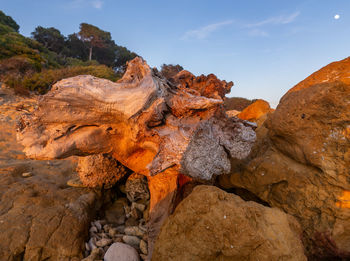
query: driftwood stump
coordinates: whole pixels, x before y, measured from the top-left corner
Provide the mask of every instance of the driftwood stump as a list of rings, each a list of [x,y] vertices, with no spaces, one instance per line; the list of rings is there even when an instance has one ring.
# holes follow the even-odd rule
[[[242,159],[248,155],[255,138],[255,133],[249,124],[236,118],[227,118],[223,108],[223,96],[230,91],[233,84],[218,80],[214,75],[196,77],[185,70],[169,81],[161,76],[156,70],[152,70],[140,57],[129,62],[125,75],[117,83],[87,75],[78,76],[62,80],[54,85],[51,91],[39,99],[37,110],[33,113],[23,115],[18,125],[18,139],[25,147],[24,151],[28,157],[35,159],[62,159],[73,155],[84,156],[98,154],[109,154],[120,163],[133,171],[148,177],[151,196],[150,210],[149,251],[151,256],[154,241],[164,220],[172,210],[174,197],[177,189],[177,178],[179,173],[201,180],[209,180],[215,175],[226,174],[230,172],[232,158]],[[83,182],[93,186],[85,174]],[[104,163],[107,159],[103,157],[98,161]]]

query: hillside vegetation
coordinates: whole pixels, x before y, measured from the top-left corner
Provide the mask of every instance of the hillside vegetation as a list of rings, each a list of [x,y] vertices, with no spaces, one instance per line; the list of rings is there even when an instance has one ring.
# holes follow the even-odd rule
[[[65,36],[57,29],[52,27],[46,28],[39,26],[32,32],[30,38],[24,36],[19,33],[20,26],[9,16],[0,11],[0,81],[13,88],[20,94],[27,94],[30,90],[42,94],[46,93],[54,83],[64,78],[83,74],[87,74],[115,81],[120,78],[125,69],[126,62],[136,57],[136,53],[130,51],[125,47],[117,45],[112,39],[110,33],[102,30],[96,26],[85,23],[80,24],[80,32]]]

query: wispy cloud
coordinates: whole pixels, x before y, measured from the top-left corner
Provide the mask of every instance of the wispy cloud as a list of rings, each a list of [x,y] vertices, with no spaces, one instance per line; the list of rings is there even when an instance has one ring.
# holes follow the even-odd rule
[[[101,0],[95,0],[90,3],[92,4],[94,8],[99,9],[101,9],[103,4],[103,1]]]
[[[247,33],[251,36],[258,37],[265,37],[269,36],[269,33],[263,30],[259,29],[254,29],[252,30],[251,30]]]
[[[207,38],[210,34],[224,26],[232,24],[234,22],[231,20],[227,20],[229,21],[225,21],[217,23],[210,24],[195,30],[191,30],[186,32],[182,37],[181,39],[203,39]]]
[[[280,25],[292,23],[300,14],[300,12],[298,11],[288,15],[282,15],[274,17],[272,17],[256,23],[246,24],[245,27],[250,28],[261,27],[267,25]]]
[[[66,7],[74,9],[78,8],[87,7],[92,7],[97,9],[101,9],[104,3],[103,0],[72,0]]]

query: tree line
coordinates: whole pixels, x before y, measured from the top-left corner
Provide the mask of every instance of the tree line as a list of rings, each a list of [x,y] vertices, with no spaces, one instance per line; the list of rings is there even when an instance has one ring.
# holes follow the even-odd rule
[[[126,67],[126,62],[136,57],[138,55],[122,46],[116,44],[109,33],[93,25],[86,23],[81,23],[78,32],[65,36],[56,28],[37,26],[31,34],[31,37],[25,37],[19,33],[19,26],[13,18],[0,11],[0,82],[14,88],[17,93],[22,94],[28,94],[28,91],[34,91],[41,94],[46,93],[54,83],[64,78],[70,77],[83,74],[90,74],[94,76],[108,79],[114,81],[118,80],[122,75]],[[165,77],[169,79],[184,68],[179,65],[163,64],[160,71]]]
[[[45,28],[41,26],[36,27],[34,31],[31,34],[33,39],[34,39],[40,43],[49,50],[64,58],[69,57],[75,58],[84,61],[88,61],[95,60],[99,63],[112,67],[118,70],[122,70],[127,61],[135,58],[137,54],[130,51],[125,47],[117,45],[111,37],[111,34],[93,25],[85,23],[81,23],[79,32],[71,34],[66,37],[57,29],[53,27]]]

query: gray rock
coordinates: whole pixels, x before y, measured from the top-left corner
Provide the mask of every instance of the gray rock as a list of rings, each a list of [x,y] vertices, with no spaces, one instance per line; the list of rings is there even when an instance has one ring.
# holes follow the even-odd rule
[[[97,233],[98,231],[96,227],[94,226],[92,226],[89,231],[92,233]]]
[[[90,239],[88,243],[91,251],[92,250],[96,248],[97,248],[96,243],[96,239],[94,238],[90,238]]]
[[[113,241],[111,239],[107,238],[102,238],[102,239],[96,242],[96,246],[100,247],[104,247],[111,244]]]
[[[124,235],[126,236],[122,236],[124,237],[122,238],[125,243],[137,248],[138,248],[140,243],[140,239],[136,236]]]
[[[105,255],[104,256],[104,261],[117,261],[115,260],[122,261],[139,261],[139,256],[136,250],[132,247],[126,244],[120,243],[113,243],[108,249]]]
[[[102,229],[102,226],[100,222],[101,221],[95,221],[94,224],[99,231],[103,230]]]

